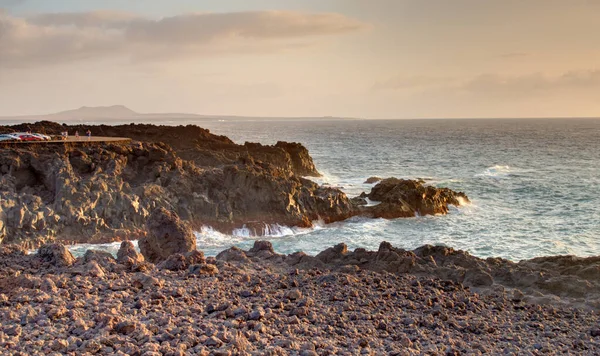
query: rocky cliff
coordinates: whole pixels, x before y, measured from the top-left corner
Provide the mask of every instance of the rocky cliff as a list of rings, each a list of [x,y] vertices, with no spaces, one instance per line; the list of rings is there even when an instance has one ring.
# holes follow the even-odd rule
[[[327,223],[343,220],[356,215],[391,218],[447,212],[447,205],[459,203],[452,191],[426,187],[417,182],[389,179],[383,181],[375,187],[370,197],[382,200],[380,207],[365,207],[350,199],[340,190],[320,186],[302,177],[319,175],[306,148],[299,144],[279,142],[273,146],[250,143],[238,146],[226,137],[213,135],[208,131],[195,126],[175,127],[143,125],[72,127],[46,122],[24,126],[0,127],[0,132],[31,130],[51,134],[67,131],[90,129],[94,135],[129,137],[135,140],[128,144],[100,143],[87,143],[56,145],[0,145],[0,240],[10,243],[23,243],[31,248],[48,241],[93,243],[138,238],[146,234],[145,223],[151,212],[162,207],[174,212],[197,229],[205,224],[225,233],[244,226],[255,235],[262,235],[271,224],[310,227],[313,221],[320,219]]]

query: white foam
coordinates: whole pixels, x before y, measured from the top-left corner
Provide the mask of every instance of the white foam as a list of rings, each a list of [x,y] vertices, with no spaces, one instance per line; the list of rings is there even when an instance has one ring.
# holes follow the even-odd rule
[[[506,178],[509,177],[512,171],[511,167],[510,167],[506,165],[494,165],[496,166],[489,167],[484,170],[484,172],[474,175],[477,177],[502,178]]]
[[[113,243],[99,244],[79,244],[66,246],[75,257],[80,257],[84,255],[89,250],[96,250],[110,253],[111,254],[116,257],[121,244],[121,242],[111,242]],[[136,250],[139,252],[138,240],[134,240],[130,242],[132,242]],[[36,253],[36,251],[32,251],[32,253]]]
[[[214,247],[218,247],[228,245],[233,245],[239,243],[245,239],[238,236],[224,234],[220,232],[215,230],[211,227],[207,226],[203,226],[199,231],[194,232],[196,238],[197,248]]]
[[[464,198],[460,196],[457,197],[457,201],[458,201],[460,206],[464,206],[471,205],[471,203],[469,202]]]
[[[203,226],[200,231],[195,232],[198,247],[231,246],[249,240],[253,240],[257,238],[273,239],[274,238],[283,238],[291,236],[303,235],[311,232],[317,230],[324,228],[325,222],[316,220],[318,221],[313,221],[313,227],[309,228],[290,227],[277,224],[265,225],[262,230],[262,234],[256,234],[244,225],[243,227],[233,230],[231,235],[222,233],[209,226]]]
[[[379,201],[375,201],[368,198],[365,198],[365,199],[367,203],[366,207],[367,206],[376,206],[380,204],[382,203]]]

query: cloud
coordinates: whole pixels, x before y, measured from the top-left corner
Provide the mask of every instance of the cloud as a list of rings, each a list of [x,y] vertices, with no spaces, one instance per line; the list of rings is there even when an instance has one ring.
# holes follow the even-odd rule
[[[427,75],[416,75],[408,76],[400,75],[387,80],[376,82],[372,87],[372,91],[393,90],[424,88],[433,87],[443,85],[450,83],[455,79],[448,77],[439,77]]]
[[[535,73],[519,76],[504,76],[489,74],[477,76],[458,85],[455,89],[465,92],[488,95],[493,94],[499,96],[511,96],[532,95],[541,94],[553,91],[569,89],[570,90],[600,88],[600,70],[580,70],[576,71],[570,71],[557,75],[551,76],[540,73]]]
[[[74,26],[78,28],[94,28],[94,27],[107,29],[112,28],[125,28],[136,19],[143,20],[134,14],[114,11],[95,11],[84,13],[51,13],[38,15],[28,19],[29,23],[42,27]]]
[[[517,76],[509,76],[497,74],[483,74],[467,78],[463,78],[420,75],[414,76],[397,76],[385,81],[376,82],[371,89],[375,91],[396,91],[401,90],[425,92],[456,92],[476,94],[480,95],[511,96],[533,95],[553,91],[567,89],[571,90],[578,89],[600,89],[600,70],[590,69],[592,70],[574,70],[555,75],[548,75],[540,73],[534,73]]]
[[[193,13],[159,19],[151,19],[120,12],[96,11],[97,12],[44,14],[28,18],[19,18],[0,12],[0,65],[10,67],[33,66],[88,58],[125,57],[141,59],[147,56],[151,58],[174,58],[193,55],[211,55],[215,53],[270,51],[280,48],[291,48],[308,45],[300,41],[312,41],[315,37],[336,35],[360,30],[365,24],[336,13],[307,13],[284,11],[269,11],[226,13]]]
[[[515,59],[529,57],[533,54],[532,53],[526,52],[512,52],[508,53],[505,53],[498,55],[498,58],[505,59]]]

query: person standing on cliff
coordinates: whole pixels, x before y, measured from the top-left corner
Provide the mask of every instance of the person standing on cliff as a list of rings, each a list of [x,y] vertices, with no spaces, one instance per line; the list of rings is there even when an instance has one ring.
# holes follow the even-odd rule
[[[92,134],[90,130],[88,129],[86,133],[88,138],[88,141],[92,140],[91,139],[91,134]]]
[[[78,131],[75,131],[75,138],[78,142],[79,140],[79,135]]]

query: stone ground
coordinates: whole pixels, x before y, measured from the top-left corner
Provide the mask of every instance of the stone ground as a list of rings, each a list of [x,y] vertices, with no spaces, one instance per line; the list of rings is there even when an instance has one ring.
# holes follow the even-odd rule
[[[141,355],[424,355],[495,354],[533,355],[544,354],[600,354],[600,326],[597,311],[561,305],[540,305],[527,303],[519,292],[505,292],[504,288],[491,288],[479,294],[460,283],[402,273],[376,272],[349,265],[338,268],[298,268],[275,257],[268,243],[259,243],[250,251],[231,249],[214,258],[205,259],[199,252],[175,256],[155,266],[146,262],[125,242],[117,259],[101,252],[91,252],[76,260],[60,245],[45,246],[37,255],[25,256],[19,249],[3,248],[0,252],[0,355],[84,355],[88,354]]]

